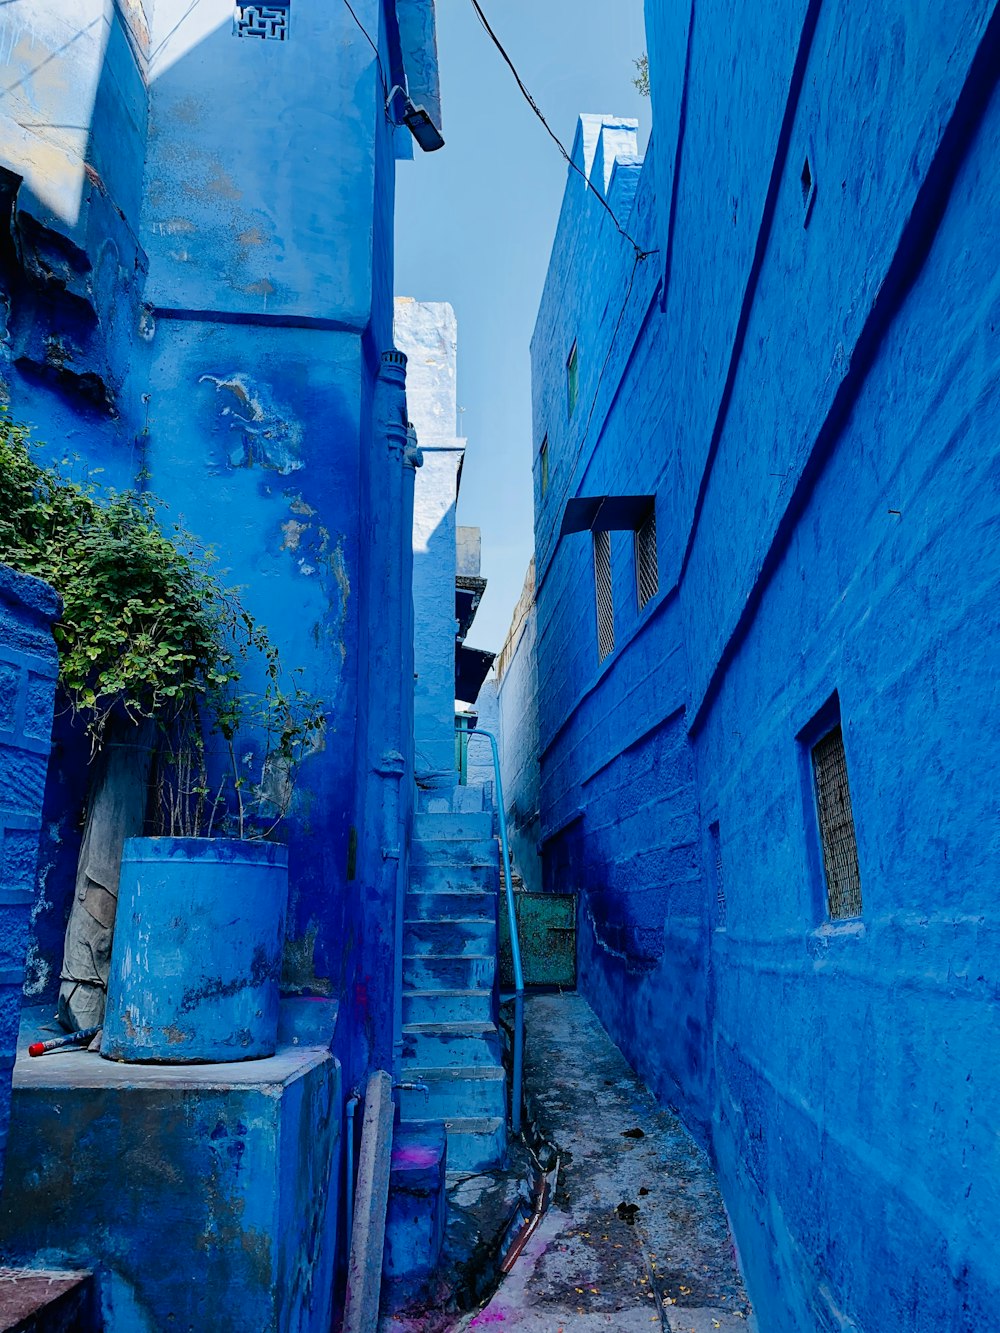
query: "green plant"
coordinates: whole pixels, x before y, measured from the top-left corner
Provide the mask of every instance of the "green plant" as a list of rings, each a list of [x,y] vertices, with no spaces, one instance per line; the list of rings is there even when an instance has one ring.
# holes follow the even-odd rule
[[[642,97],[650,97],[648,54],[644,52],[640,57],[636,58],[633,62],[638,74],[632,80],[633,85]]]
[[[83,719],[95,748],[100,746],[110,716],[155,720],[161,732],[159,783],[164,825],[195,835],[231,821],[240,837],[265,825],[267,832],[288,810],[294,766],[322,742],[323,706],[299,686],[283,687],[278,652],[262,626],[243,608],[234,590],[223,587],[212,571],[212,555],[176,522],[167,534],[159,525],[167,507],[148,493],[101,491],[91,480],[81,483],[61,476],[34,459],[28,431],[0,408],[0,561],[49,582],[63,598],[63,615],[54,628],[59,652],[61,688],[71,709]],[[205,734],[219,734],[229,771],[210,792]],[[263,693],[240,690],[241,667],[250,653],[262,661]]]

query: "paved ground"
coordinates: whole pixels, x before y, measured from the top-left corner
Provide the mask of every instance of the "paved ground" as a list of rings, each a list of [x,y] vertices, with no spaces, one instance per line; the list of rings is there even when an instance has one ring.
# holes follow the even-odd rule
[[[484,1308],[459,1322],[458,1329],[534,1333],[647,1333],[656,1328],[675,1333],[745,1333],[756,1328],[737,1268],[725,1212],[710,1163],[674,1115],[661,1109],[605,1033],[584,1000],[577,995],[531,996],[526,1003],[526,1097],[530,1116],[559,1156],[558,1187],[551,1207],[500,1288]]]

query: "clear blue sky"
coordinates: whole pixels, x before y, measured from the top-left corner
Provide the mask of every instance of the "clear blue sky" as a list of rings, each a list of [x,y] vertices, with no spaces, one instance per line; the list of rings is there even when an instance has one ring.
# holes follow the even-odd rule
[[[460,432],[468,437],[458,521],[483,529],[483,572],[489,585],[469,637],[471,645],[500,650],[533,547],[529,344],[566,180],[567,166],[526,103],[467,0],[437,0],[445,148],[399,166],[396,219],[396,292],[422,300],[448,300],[457,313]],[[649,130],[649,104],[633,88],[634,59],[646,49],[641,0],[482,0],[482,7],[554,131],[570,150],[579,112],[606,112],[640,118],[640,143]]]

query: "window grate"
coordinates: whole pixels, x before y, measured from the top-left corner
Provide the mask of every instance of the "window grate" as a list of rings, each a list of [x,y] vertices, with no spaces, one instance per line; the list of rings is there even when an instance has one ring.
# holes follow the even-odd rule
[[[721,851],[720,825],[717,821],[710,825],[709,830],[715,880],[716,902],[716,923],[718,927],[725,928],[727,921],[727,903],[725,889]]]
[[[235,36],[241,37],[283,41],[287,40],[289,25],[289,5],[284,3],[237,4],[234,11],[233,32]]]
[[[645,521],[635,532],[635,556],[638,606],[640,611],[658,591],[658,570],[655,507]]]
[[[862,898],[855,829],[850,795],[842,730],[839,724],[812,748],[812,758],[815,777],[819,824],[826,881],[830,919],[849,919],[862,915]]]
[[[594,531],[593,539],[599,655],[602,661],[613,649],[615,641],[610,549],[610,534],[606,531]]]

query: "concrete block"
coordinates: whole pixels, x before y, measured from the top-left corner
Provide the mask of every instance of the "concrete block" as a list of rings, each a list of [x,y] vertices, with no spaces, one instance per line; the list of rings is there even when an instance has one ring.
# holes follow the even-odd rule
[[[324,1047],[282,1047],[274,1057],[239,1064],[182,1066],[124,1066],[76,1049],[29,1060],[24,1046],[41,1032],[37,1010],[24,1021],[15,1072],[7,1174],[0,1202],[0,1246],[14,1262],[31,1262],[39,1252],[68,1265],[99,1269],[107,1276],[102,1289],[108,1333],[155,1333],[168,1327],[209,1327],[224,1332],[327,1333],[331,1316],[340,1139],[340,1067]]]

